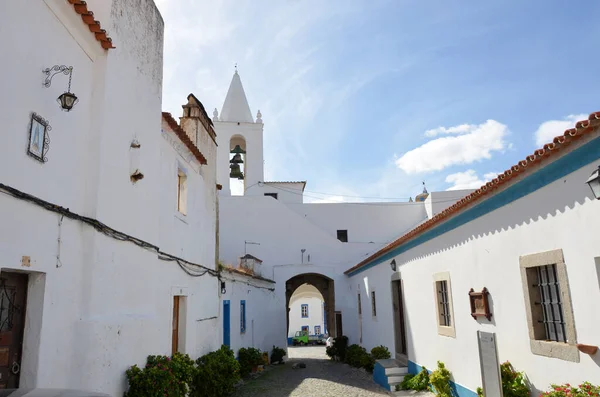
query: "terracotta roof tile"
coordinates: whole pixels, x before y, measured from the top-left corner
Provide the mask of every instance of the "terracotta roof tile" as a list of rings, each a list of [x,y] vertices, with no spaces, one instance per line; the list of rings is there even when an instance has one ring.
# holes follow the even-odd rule
[[[600,126],[600,112],[595,112],[590,114],[587,120],[578,121],[574,128],[566,130],[563,134],[554,138],[552,142],[548,143],[498,176],[475,191],[412,230],[343,273],[348,274],[357,270],[379,257],[417,236],[453,215],[457,212],[471,206],[492,194],[505,183],[509,182],[529,169],[542,163],[547,162],[550,157],[554,156],[562,149],[568,146],[569,144],[594,130],[595,128]]]
[[[162,116],[169,126],[178,137],[194,155],[198,161],[202,164],[207,165],[207,160],[185,132],[179,125],[169,112],[162,112]]]
[[[83,22],[88,25],[91,32],[94,33],[96,39],[105,50],[115,48],[112,43],[112,39],[108,36],[106,30],[102,29],[100,22],[94,19],[94,15],[92,11],[88,10],[86,1],[81,0],[67,0],[73,6],[76,13],[80,15]]]

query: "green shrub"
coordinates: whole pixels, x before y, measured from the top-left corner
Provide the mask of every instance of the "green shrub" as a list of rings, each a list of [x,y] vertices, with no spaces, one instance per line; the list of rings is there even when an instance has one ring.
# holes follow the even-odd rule
[[[542,394],[541,393],[541,397],[596,397],[600,396],[600,386],[592,384],[588,382],[584,382],[577,387],[574,387],[569,384],[559,385],[551,385],[551,390]]]
[[[425,367],[422,367],[422,370],[417,375],[413,375],[409,374],[405,376],[403,380],[400,384],[400,388],[404,390],[410,390],[423,391],[428,389],[430,381],[429,377],[429,373]]]
[[[506,361],[505,363],[501,364],[500,369],[503,393],[504,397],[530,397],[530,391],[525,380],[525,373],[516,371],[510,362]],[[477,393],[479,397],[484,397],[484,393],[482,388],[477,388]]]
[[[270,359],[271,363],[273,363],[282,362],[283,358],[286,354],[286,352],[284,349],[274,346],[273,347],[271,353]]]
[[[437,369],[430,374],[429,378],[431,386],[431,391],[437,395],[437,397],[452,397],[452,392],[450,382],[451,375],[450,371],[446,369],[444,363],[437,361]]]
[[[332,346],[326,347],[326,353],[330,358],[334,360],[345,361],[346,353],[348,346],[348,336],[341,336],[333,339]]]
[[[381,346],[374,347],[371,351],[371,356],[372,356],[374,360],[386,359],[390,359],[391,355],[387,347],[380,345]]]
[[[148,356],[144,369],[141,369],[135,364],[126,371],[126,375],[129,385],[128,391],[124,393],[124,397],[185,397],[188,391],[195,373],[194,363],[187,354],[177,353],[171,357],[165,356]]]
[[[358,345],[354,344],[349,346],[346,352],[345,358],[345,362],[351,366],[358,368],[365,368],[368,372],[373,372],[375,361],[372,357],[366,350],[366,349]]]
[[[254,366],[263,364],[261,352],[259,349],[249,347],[251,348],[240,348],[238,352],[238,358],[240,366],[240,373],[242,377],[247,376],[251,371]]]
[[[224,345],[218,350],[207,354],[201,357],[196,361],[197,367],[191,389],[190,397],[224,397],[230,395],[234,390],[234,386],[240,379],[240,366],[236,359],[232,350],[228,347]]]

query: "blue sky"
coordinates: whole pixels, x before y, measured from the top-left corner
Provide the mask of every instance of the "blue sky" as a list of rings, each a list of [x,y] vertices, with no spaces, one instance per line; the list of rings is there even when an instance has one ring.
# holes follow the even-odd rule
[[[430,191],[476,187],[534,151],[538,144],[574,125],[574,120],[600,109],[595,86],[600,58],[596,53],[600,27],[589,19],[600,10],[599,1],[541,1],[463,2],[404,0],[276,0],[155,0],[165,20],[165,62],[162,108],[178,116],[188,93],[193,92],[211,113],[213,108],[221,108],[236,62],[253,114],[260,108],[265,125],[265,178],[269,180],[308,180],[306,198],[315,201],[372,201],[348,196],[394,198],[407,198],[420,192],[423,179]]]

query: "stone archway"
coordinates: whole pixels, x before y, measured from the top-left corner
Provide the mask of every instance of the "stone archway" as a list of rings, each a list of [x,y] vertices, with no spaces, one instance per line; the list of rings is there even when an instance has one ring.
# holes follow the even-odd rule
[[[321,294],[323,298],[325,306],[327,334],[331,335],[335,335],[335,289],[334,280],[331,279],[323,275],[315,273],[307,273],[294,276],[286,281],[286,300],[285,304],[286,314],[286,331],[289,330],[290,321],[289,316],[289,310],[290,300],[296,289],[305,284],[309,284],[315,287]]]

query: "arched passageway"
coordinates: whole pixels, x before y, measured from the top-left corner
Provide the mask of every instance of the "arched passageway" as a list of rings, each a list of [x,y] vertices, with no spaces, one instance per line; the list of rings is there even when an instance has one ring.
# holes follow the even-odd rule
[[[330,335],[335,335],[335,286],[333,280],[323,275],[315,273],[306,273],[292,277],[286,281],[286,300],[285,304],[286,312],[286,330],[290,331],[290,303],[295,291],[301,287],[308,290],[305,286],[307,284],[315,288],[320,294],[324,302],[325,321],[323,333],[327,333]]]

